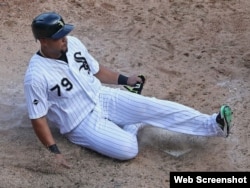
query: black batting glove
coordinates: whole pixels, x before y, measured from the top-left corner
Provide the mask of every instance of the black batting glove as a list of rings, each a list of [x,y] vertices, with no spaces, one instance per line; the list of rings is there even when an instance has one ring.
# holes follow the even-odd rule
[[[146,79],[144,79],[146,78],[142,75],[137,76],[140,77],[142,80],[141,84],[140,82],[138,82],[134,85],[136,86],[129,86],[125,85],[124,88],[125,88],[129,91],[133,93],[141,94],[143,87],[144,84]]]

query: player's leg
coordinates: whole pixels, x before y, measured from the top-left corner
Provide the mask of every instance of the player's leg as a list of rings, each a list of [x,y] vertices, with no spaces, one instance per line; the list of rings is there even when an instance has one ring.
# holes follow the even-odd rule
[[[122,160],[128,160],[134,158],[138,153],[138,146],[137,137],[131,133],[127,132],[107,119],[103,118],[103,117],[99,111],[95,109],[78,127],[66,135],[66,136],[71,142],[93,150],[106,156],[117,159]]]
[[[130,124],[141,122],[147,124],[159,127],[173,131],[187,134],[205,136],[224,136],[222,129],[218,125],[216,121],[217,114],[208,115],[200,112],[194,109],[181,104],[165,100],[161,100],[154,98],[150,97],[146,97],[136,94],[131,93],[126,91],[121,91],[114,90],[110,91],[103,91],[103,98],[108,98],[110,99],[107,106],[109,109],[107,110],[109,113],[108,117],[116,123],[124,126]],[[113,96],[111,100],[109,97],[111,92]]]

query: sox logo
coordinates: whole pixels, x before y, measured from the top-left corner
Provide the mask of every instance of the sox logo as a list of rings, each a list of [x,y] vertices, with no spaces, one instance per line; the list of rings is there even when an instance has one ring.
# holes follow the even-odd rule
[[[90,69],[86,59],[85,57],[81,56],[81,52],[76,52],[74,55],[75,61],[78,63],[82,63],[82,64],[79,69],[79,72],[83,67],[84,69],[84,70],[88,71],[88,75],[90,73]]]

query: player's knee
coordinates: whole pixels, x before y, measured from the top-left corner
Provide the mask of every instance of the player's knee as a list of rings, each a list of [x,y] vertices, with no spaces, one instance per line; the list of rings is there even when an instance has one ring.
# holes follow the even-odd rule
[[[129,146],[130,147],[126,146],[123,148],[121,148],[121,152],[118,154],[120,154],[118,158],[117,156],[118,159],[123,161],[128,160],[130,160],[136,157],[137,156],[139,151],[137,142],[134,143]]]
[[[124,153],[118,157],[118,160],[124,161],[133,159],[134,158],[138,155],[138,149],[136,153],[133,149],[133,152],[128,152]]]

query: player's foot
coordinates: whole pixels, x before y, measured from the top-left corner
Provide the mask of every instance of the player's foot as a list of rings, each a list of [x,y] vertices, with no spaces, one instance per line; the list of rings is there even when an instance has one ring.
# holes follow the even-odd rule
[[[216,120],[222,130],[223,130],[225,137],[229,137],[228,136],[230,132],[231,127],[232,129],[232,113],[233,115],[231,108],[227,105],[223,105],[222,107],[221,105],[220,111],[216,118]]]

